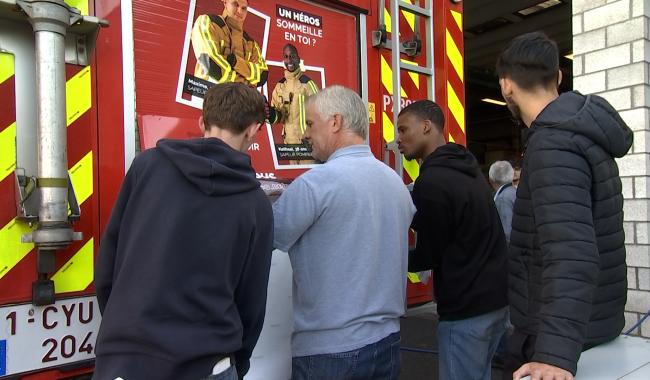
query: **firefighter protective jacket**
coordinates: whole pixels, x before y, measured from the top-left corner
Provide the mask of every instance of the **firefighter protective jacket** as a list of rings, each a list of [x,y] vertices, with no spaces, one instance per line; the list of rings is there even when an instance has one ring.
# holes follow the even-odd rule
[[[264,86],[268,77],[268,68],[257,43],[243,29],[241,23],[224,15],[220,16],[204,14],[198,17],[194,24],[191,36],[192,45],[197,60],[194,75],[199,78],[215,83],[234,82],[247,83],[255,87]]]
[[[305,102],[306,98],[318,92],[318,87],[312,80],[299,69],[292,72],[285,69],[284,76],[275,87],[272,94],[272,105],[280,114],[278,121],[284,124],[283,135],[285,144],[300,144],[305,130]]]

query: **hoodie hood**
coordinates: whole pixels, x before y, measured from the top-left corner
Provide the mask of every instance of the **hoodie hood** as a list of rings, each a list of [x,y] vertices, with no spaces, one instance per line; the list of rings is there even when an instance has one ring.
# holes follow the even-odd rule
[[[232,148],[218,138],[200,138],[188,140],[178,140],[162,139],[157,144],[157,148],[184,176],[190,182],[207,195],[214,196],[222,196],[245,192],[258,188],[260,184],[257,180],[249,156]]]
[[[456,170],[472,177],[476,177],[479,173],[479,167],[477,161],[473,155],[462,146],[454,143],[448,143],[448,144],[441,146],[425,159],[422,165],[422,169],[429,167],[437,166],[449,168]]]
[[[561,95],[544,109],[532,124],[531,132],[540,127],[549,127],[562,129],[585,136],[601,147],[612,156],[619,158],[624,156],[629,150],[633,142],[633,132],[625,123],[614,108],[602,97],[595,95],[584,96],[578,92],[568,92]]]

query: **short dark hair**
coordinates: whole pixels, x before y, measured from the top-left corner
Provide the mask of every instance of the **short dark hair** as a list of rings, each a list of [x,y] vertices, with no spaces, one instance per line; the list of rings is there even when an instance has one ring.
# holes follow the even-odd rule
[[[442,132],[444,129],[445,119],[444,114],[440,106],[436,103],[430,100],[418,100],[408,105],[400,111],[399,116],[409,114],[413,114],[423,120],[429,120]]]
[[[252,123],[263,123],[265,119],[265,110],[264,99],[262,95],[254,89],[242,83],[224,83],[215,85],[206,92],[203,105],[203,119],[206,130],[208,130],[213,126],[230,131],[236,134],[242,134]]]
[[[536,87],[542,87],[547,88],[557,86],[559,67],[559,57],[557,44],[541,32],[532,32],[514,38],[502,51],[496,63],[496,71],[499,78],[508,78],[512,80],[520,87],[525,90],[530,90]]]
[[[295,45],[288,43],[283,47],[283,50],[288,48],[297,55],[299,54],[297,49]]]

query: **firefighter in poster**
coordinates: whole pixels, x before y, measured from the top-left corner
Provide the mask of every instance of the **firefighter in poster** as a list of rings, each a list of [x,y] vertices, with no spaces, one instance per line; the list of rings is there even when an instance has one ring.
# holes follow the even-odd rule
[[[306,125],[305,120],[305,98],[318,92],[318,86],[300,69],[300,57],[296,47],[291,44],[286,44],[283,50],[283,62],[285,67],[284,76],[276,85],[272,94],[272,106],[278,112],[279,118],[278,122],[283,123],[283,131],[282,133],[284,144],[303,144],[302,140]],[[309,163],[313,162],[309,161],[300,160],[302,161],[291,161],[292,164]]]
[[[194,72],[195,77],[215,83],[232,82],[240,82],[247,83],[254,87],[260,87],[266,83],[268,76],[268,68],[259,46],[243,29],[248,10],[248,0],[224,0],[224,10],[221,16],[205,14],[199,16],[196,20],[192,29],[191,38],[193,48],[197,61]]]

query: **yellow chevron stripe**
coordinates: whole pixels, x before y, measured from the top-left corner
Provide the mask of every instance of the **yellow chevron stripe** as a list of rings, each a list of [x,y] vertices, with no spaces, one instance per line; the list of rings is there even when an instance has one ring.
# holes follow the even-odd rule
[[[386,112],[382,112],[382,116],[383,134],[384,140],[388,143],[392,142],[394,140],[395,136],[394,130],[394,126],[390,118]]]
[[[0,52],[0,83],[2,83],[13,76],[15,72],[14,59],[13,54],[2,52]]]
[[[451,134],[449,134],[448,137],[448,141],[452,143],[455,143],[455,140]]]
[[[22,235],[30,232],[31,230],[27,225],[20,222],[15,218],[0,230],[0,280],[33,249],[34,245],[30,243],[21,243],[21,237]]]
[[[450,10],[452,16],[461,31],[463,30],[462,23],[462,17],[463,17],[461,13],[453,10]]]
[[[420,75],[417,73],[413,73],[415,72],[408,71],[408,74],[411,79],[415,85],[418,90],[420,87]],[[410,61],[405,59],[401,59],[402,62],[408,63],[417,66],[419,66],[417,62]]]
[[[421,282],[418,275],[416,273],[408,272],[407,274],[408,280],[412,283],[417,283]]]
[[[388,10],[386,9],[384,9],[384,22],[386,26],[386,30],[388,33],[392,33],[392,23],[391,16]]]
[[[82,158],[82,159],[69,170],[69,173],[75,194],[79,205],[83,204],[93,193],[93,152],[91,151]]]
[[[411,180],[415,181],[419,175],[420,169],[420,167],[417,161],[418,160],[408,160],[404,157],[402,155],[403,165],[403,166],[406,171],[411,179]]]
[[[65,3],[80,10],[80,11],[82,15],[89,15],[89,11],[88,0],[65,0]]]
[[[463,57],[459,49],[451,35],[448,29],[446,29],[446,52],[447,56],[452,64],[461,81],[464,82],[464,76]]]
[[[389,95],[393,96],[393,85],[392,70],[390,66],[382,54],[381,59],[381,75],[382,83]],[[407,97],[406,93],[401,85],[400,87],[400,93],[401,97]]]
[[[55,289],[56,293],[63,293],[80,291],[84,290],[90,285],[93,280],[93,272],[94,268],[93,264],[94,252],[94,239],[92,237],[78,252],[74,254],[72,258],[57,272],[51,278],[55,284]]]
[[[15,122],[0,132],[0,181],[4,180],[8,176],[12,174],[15,169],[16,163],[16,124]]]
[[[448,107],[452,114],[454,118],[460,127],[463,133],[465,133],[465,122],[464,107],[453,88],[449,81],[447,83],[447,89]]]
[[[66,115],[67,125],[69,126],[91,108],[92,103],[91,96],[91,71],[90,66],[87,66],[66,82]]]
[[[416,31],[415,30],[415,14],[403,10],[401,11],[404,17],[412,32]],[[412,4],[412,1],[408,1],[411,2]]]

